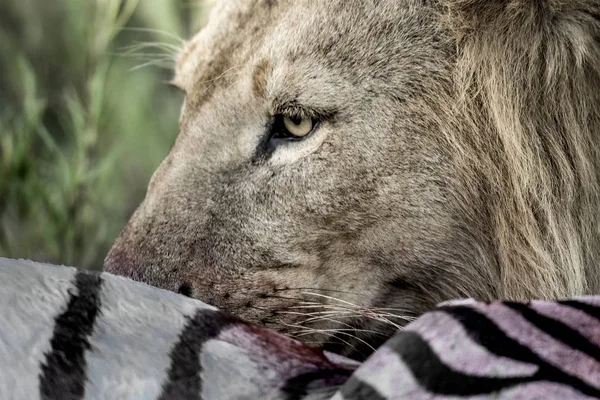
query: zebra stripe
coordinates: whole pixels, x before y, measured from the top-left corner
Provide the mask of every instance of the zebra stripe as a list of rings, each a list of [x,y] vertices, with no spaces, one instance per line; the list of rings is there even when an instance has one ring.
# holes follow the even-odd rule
[[[381,348],[359,368],[345,386],[334,396],[335,400],[350,399],[367,399],[378,394],[363,395],[357,392],[360,388],[369,387],[375,389],[381,398],[389,399],[432,400],[467,399],[471,400],[529,398],[568,399],[582,399],[600,398],[600,392],[590,384],[547,362],[530,348],[512,337],[520,332],[519,339],[529,333],[521,327],[516,330],[511,324],[518,314],[511,315],[504,312],[509,307],[500,303],[489,305],[474,303],[467,306],[453,306],[441,307],[433,315],[442,311],[459,322],[470,337],[469,341],[463,341],[464,337],[458,336],[445,319],[437,318],[438,326],[431,322],[437,319],[422,317],[409,325]],[[490,376],[467,374],[457,371],[451,366],[457,364],[452,360],[442,360],[436,350],[442,349],[448,357],[447,346],[439,346],[439,342],[453,341],[456,347],[473,356],[471,362],[474,366],[481,362],[494,364],[494,358],[489,356],[481,358],[481,353],[470,353],[473,341],[481,345],[483,349],[495,355],[538,366],[532,375],[530,370],[523,376],[498,376],[488,365]],[[558,352],[566,355],[570,351],[569,343],[556,342],[542,350],[547,353]],[[599,330],[597,325],[587,326],[590,333]],[[495,319],[502,315],[502,325],[498,325]],[[528,332],[536,337],[543,334],[539,332]],[[537,330],[534,325],[530,325],[531,329]],[[565,363],[573,360],[568,358]]]
[[[167,381],[163,386],[163,391],[158,400],[178,399],[183,400],[201,400],[202,385],[201,376],[202,368],[200,356],[204,344],[209,340],[217,337],[221,331],[230,325],[239,322],[238,319],[220,312],[212,310],[198,310],[195,316],[189,320],[170,354],[171,360]]]
[[[340,397],[345,400],[386,400],[386,398],[379,393],[379,391],[368,383],[356,377],[351,377],[338,393],[338,395],[331,400],[335,400]]]
[[[93,332],[94,324],[100,308],[99,292],[102,284],[102,280],[99,275],[78,271],[75,276],[75,283],[76,293],[71,291],[67,309],[56,318],[53,335],[50,342],[52,348],[46,355],[46,359],[42,366],[39,385],[41,398],[45,400],[76,400],[83,399],[86,376],[86,354],[91,348],[88,338]]]
[[[88,381],[86,385],[86,397],[93,399],[105,398],[107,387],[111,387],[111,398],[120,399],[156,399],[162,391],[162,384],[167,378],[168,369],[171,361],[170,352],[177,341],[188,320],[201,308],[214,309],[199,302],[180,295],[103,273],[104,280],[101,296],[102,307],[90,343],[96,351],[87,354],[88,366]]]
[[[556,302],[504,303],[450,302],[419,318],[391,339],[355,370],[357,365],[339,356],[329,355],[271,331],[248,324],[195,300],[107,274],[77,272],[73,269],[0,259],[0,399],[137,399],[230,400],[244,398],[303,400],[347,399],[474,400],[533,398],[581,400],[600,397],[600,297]]]
[[[312,371],[288,379],[280,390],[285,396],[285,400],[302,400],[313,391],[309,389],[309,388],[319,382],[327,381],[327,384],[321,384],[322,387],[329,387],[331,391],[330,396],[334,394],[335,390],[334,388],[343,384],[345,384],[350,377],[352,371],[345,369],[337,368],[339,369],[319,370]]]
[[[415,332],[403,331],[396,335],[386,346],[394,350],[410,371],[420,386],[435,394],[469,396],[494,393],[515,385],[531,381],[531,377],[485,377],[466,374],[453,370],[441,361],[428,342]]]
[[[557,375],[557,379],[561,379],[588,387],[599,393],[597,384],[600,380],[600,365],[591,357],[556,340],[547,332],[538,329],[532,324],[505,304],[499,304],[494,307],[494,312],[488,315],[489,319],[512,340],[528,348],[540,361],[544,365],[543,371]],[[485,305],[478,305],[473,307],[485,311]],[[548,369],[544,366],[553,366],[553,369]]]
[[[600,321],[580,310],[564,305],[556,303],[540,302],[532,302],[530,305],[531,308],[540,314],[559,321],[570,328],[575,330],[595,346],[600,346],[600,336],[596,330],[600,330]]]
[[[499,357],[491,353],[484,347],[473,341],[462,325],[446,313],[434,310],[422,316],[414,327],[410,325],[406,327],[404,331],[416,331],[422,338],[428,342],[435,354],[439,357],[441,362],[456,371],[467,375],[505,377],[520,377],[533,375],[538,369],[536,365],[522,363],[506,357]],[[470,349],[467,353],[464,348]],[[438,328],[443,325],[443,330]],[[476,358],[477,362],[473,362]]]
[[[508,336],[506,332],[487,316],[481,312],[466,306],[457,306],[455,307],[446,307],[440,308],[445,312],[454,317],[462,324],[469,333],[472,339],[479,343],[492,353],[501,356],[509,357],[515,360],[527,363],[533,363],[538,365],[539,369],[531,380],[535,380],[540,381],[544,380],[570,386],[589,396],[593,396],[600,397],[600,391],[575,376],[568,374],[564,371],[542,359],[527,346],[520,343]]]
[[[204,399],[238,399],[243,398],[254,399],[329,399],[355,369],[356,365],[348,364],[348,360],[336,357],[330,357],[318,349],[309,348],[301,343],[268,330],[243,323],[234,325],[222,332],[217,339],[209,341],[204,345],[201,358],[203,369],[202,375],[203,385],[202,395]]]
[[[65,311],[69,298],[69,291],[73,289],[73,283],[76,269],[72,268],[50,266],[23,260],[9,260],[0,258],[0,399],[22,399],[35,400],[40,398],[39,383],[40,366],[46,358],[46,354],[50,349],[50,339],[53,333],[55,316]]]
[[[563,301],[560,301],[559,304],[565,305],[579,310],[584,312],[594,318],[600,320],[600,307],[585,303],[586,302],[575,300],[567,300]]]
[[[559,321],[541,314],[536,311],[525,304],[510,302],[503,302],[506,306],[516,311],[530,323],[538,329],[573,349],[577,350],[600,362],[600,349],[592,343],[583,335]],[[595,381],[600,381],[599,379]]]

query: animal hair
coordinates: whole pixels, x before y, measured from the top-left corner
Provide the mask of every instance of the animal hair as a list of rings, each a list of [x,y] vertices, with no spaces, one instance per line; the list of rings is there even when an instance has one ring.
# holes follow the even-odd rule
[[[297,1],[233,0],[220,2],[206,27],[186,45],[178,60],[175,81],[187,94],[178,139],[150,183],[147,196],[106,257],[106,271],[195,297],[242,318],[290,333],[312,309],[293,310],[308,299],[298,292],[282,297],[280,291],[301,287],[319,293],[334,289],[337,299],[373,309],[393,308],[394,313],[417,317],[441,301],[464,296],[486,301],[565,298],[600,292],[600,180],[598,134],[600,130],[600,0],[465,0]],[[396,327],[371,318],[348,318],[353,338],[327,314],[327,319],[308,321],[312,341],[326,349],[363,359],[386,338]],[[278,122],[284,116],[313,118],[315,132],[305,139],[282,142]],[[321,298],[316,305],[335,305],[334,298]]]
[[[600,1],[527,0],[494,1],[484,0],[449,0],[444,2],[444,20],[458,39],[455,84],[459,99],[451,111],[453,122],[445,135],[456,151],[455,162],[468,178],[461,189],[470,194],[476,186],[481,194],[475,201],[477,206],[462,199],[465,210],[486,209],[483,213],[470,216],[473,229],[482,233],[491,230],[492,243],[487,243],[496,255],[501,280],[500,295],[507,299],[556,298],[598,291],[600,287],[597,265],[600,260],[600,175],[599,138],[600,128]],[[471,199],[475,196],[464,195],[463,199]]]

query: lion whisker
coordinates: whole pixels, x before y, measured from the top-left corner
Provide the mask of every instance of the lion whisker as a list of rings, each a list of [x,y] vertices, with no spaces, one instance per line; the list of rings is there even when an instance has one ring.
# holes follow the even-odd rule
[[[306,313],[302,312],[284,311],[277,311],[277,313],[283,314],[300,315],[305,316],[322,315],[326,314],[329,315],[333,314],[333,315],[337,314],[341,314],[337,311],[326,311],[316,312]],[[347,314],[351,314],[350,312],[346,312]]]
[[[318,313],[305,314],[310,317],[300,323],[303,324],[323,320],[327,320],[343,324],[350,326],[350,325],[340,321],[331,318],[338,316],[342,318],[348,318],[363,317],[382,322],[386,324],[394,326],[397,329],[402,329],[402,327],[388,318],[397,318],[409,322],[415,319],[415,317],[403,316],[391,314],[373,313],[365,313],[353,311],[349,311],[335,312],[334,311],[323,313],[324,314]]]
[[[298,297],[294,297],[275,295],[266,295],[266,298],[270,298],[288,300],[292,300],[301,302],[304,304],[318,305],[323,303],[318,302],[314,301],[307,301],[306,299]]]
[[[171,59],[171,57],[163,53],[154,53],[140,52],[136,53],[132,52],[129,52],[125,53],[111,53],[111,55],[114,55],[122,57],[135,58],[147,58],[145,59],[167,58]]]
[[[295,337],[299,338],[311,334],[321,334],[331,336],[331,334],[334,330],[313,329],[300,326],[290,325],[292,324],[285,324],[289,326],[297,328],[304,329],[303,333],[295,333]],[[367,346],[374,351],[377,350],[364,340],[356,336],[344,331],[337,331],[338,334],[350,337],[361,342]],[[338,338],[340,336],[335,336]]]
[[[290,291],[294,290],[303,291],[324,291],[328,292],[345,293],[349,294],[358,295],[368,293],[366,292],[354,292],[335,289],[316,288],[304,287],[302,288],[285,288],[275,289],[275,291]]]
[[[415,316],[411,316],[399,315],[387,313],[376,313],[377,316],[380,316],[386,318],[395,318],[400,319],[405,321],[410,322],[414,321],[416,318]]]
[[[325,316],[310,318],[306,320],[300,322],[299,325],[306,326],[304,325],[310,322],[321,321],[329,321],[338,324],[340,324],[349,328],[354,328],[351,324],[344,322],[333,318],[338,316],[338,315],[333,315],[335,316]],[[339,315],[339,316],[343,318],[348,316]]]
[[[306,294],[313,294],[325,298],[336,300],[343,304],[329,304],[310,302],[295,297],[281,296],[269,296],[267,297],[289,300],[295,300],[301,302],[301,305],[292,306],[288,306],[281,310],[275,311],[279,314],[300,315],[308,317],[302,324],[323,320],[335,321],[329,318],[336,316],[345,318],[358,317],[369,318],[392,326],[400,330],[402,326],[392,320],[397,319],[402,321],[411,322],[415,317],[404,315],[399,315],[388,312],[379,312],[384,309],[390,310],[407,311],[399,308],[372,308],[358,305],[339,299],[330,296],[311,293],[307,292]],[[298,310],[312,310],[318,310],[319,311],[304,312]],[[340,320],[335,322],[342,323]]]
[[[302,294],[310,295],[318,297],[320,297],[339,302],[358,308],[364,308],[366,307],[362,306],[352,303],[348,301],[344,300],[331,296],[316,293],[308,292],[302,292]]]
[[[286,307],[286,309],[312,309],[333,310],[338,313],[352,314],[352,315],[374,319],[380,319],[386,317],[393,317],[409,321],[411,317],[403,316],[387,313],[378,313],[371,310],[367,308],[360,308],[346,307],[334,305],[320,305],[318,306],[294,306]]]
[[[348,305],[351,307],[345,307],[348,309],[355,309],[357,314],[357,315],[382,321],[383,322],[388,323],[399,328],[399,326],[390,321],[386,317],[391,317],[403,319],[410,322],[410,317],[400,316],[390,313],[377,313],[381,309],[376,308],[372,308],[355,304],[348,301],[333,297],[321,294],[308,292],[303,292],[303,294],[313,295],[315,296],[324,298],[343,303]],[[406,310],[397,309],[400,311],[404,311]]]
[[[319,305],[309,305],[289,306],[285,308],[290,309],[321,309],[340,310],[352,310],[352,309],[348,307],[344,307],[334,306],[325,304],[321,304]]]
[[[343,329],[333,328],[331,329],[316,329],[320,332],[332,332],[336,333],[347,332],[355,332],[370,333],[385,336],[389,335],[377,331],[365,329],[357,329],[353,328]],[[291,333],[301,337],[311,334],[314,329],[310,328],[306,328],[306,329],[295,331]]]
[[[386,307],[373,307],[373,309],[385,311],[388,310],[395,311],[410,312],[410,310],[404,308]]]
[[[312,322],[320,320],[329,319],[333,321],[331,318],[337,316],[345,318],[351,317],[355,316],[350,312],[345,312],[341,313],[335,312],[330,313],[332,314],[313,316],[309,316],[311,317],[301,322],[304,323]],[[343,323],[340,321],[336,321],[341,323]]]
[[[411,312],[403,308],[385,307],[370,307],[358,305],[338,298],[317,293],[307,292],[301,292],[304,294],[330,299],[347,305],[335,305],[313,302],[308,302],[299,298],[279,296],[269,296],[269,297],[293,299],[299,300],[306,304],[310,304],[310,306],[296,306],[293,308],[330,308],[348,310],[362,310],[369,314],[376,314],[382,316],[386,316],[404,319],[408,321],[413,320],[415,317],[398,315],[393,313],[379,311],[390,311]],[[289,290],[287,289],[276,289],[278,291]]]
[[[174,33],[158,29],[147,28],[131,27],[125,27],[121,29],[124,31],[128,31],[143,32],[159,34],[170,38],[175,40],[183,45],[187,42],[182,38]]]
[[[131,71],[136,71],[144,68],[150,66],[155,66],[161,68],[170,70],[174,68],[172,63],[166,63],[166,60],[152,60],[133,67],[128,70]]]
[[[124,50],[124,54],[128,54],[132,52],[137,52],[145,50],[145,49],[162,50],[170,52],[170,54],[175,55],[179,53],[183,49],[180,47],[172,44],[159,42],[135,42],[137,43],[127,46],[122,47],[119,49]]]
[[[330,305],[323,303],[306,302],[302,302],[302,305],[294,306],[289,306],[286,308],[327,308],[346,309],[351,309],[348,307],[343,307]]]

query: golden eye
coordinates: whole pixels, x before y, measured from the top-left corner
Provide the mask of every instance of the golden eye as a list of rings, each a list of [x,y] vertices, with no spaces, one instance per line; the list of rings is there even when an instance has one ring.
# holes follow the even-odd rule
[[[296,118],[287,116],[283,116],[283,122],[284,126],[291,136],[301,138],[306,136],[311,133],[314,127],[313,119],[309,118]]]

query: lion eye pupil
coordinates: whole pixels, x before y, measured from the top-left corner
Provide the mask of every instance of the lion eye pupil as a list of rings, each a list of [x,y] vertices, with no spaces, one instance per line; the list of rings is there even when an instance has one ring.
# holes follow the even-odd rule
[[[314,122],[312,118],[305,118],[297,117],[283,116],[283,127],[288,137],[295,138],[302,138],[306,136],[312,132],[314,128]]]

